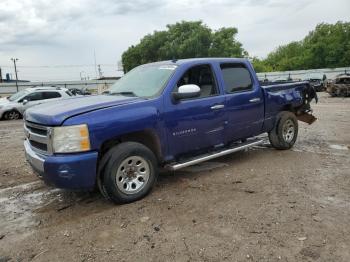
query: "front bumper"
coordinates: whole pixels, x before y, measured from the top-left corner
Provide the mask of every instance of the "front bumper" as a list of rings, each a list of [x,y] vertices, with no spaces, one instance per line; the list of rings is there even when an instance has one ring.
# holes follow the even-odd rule
[[[72,189],[91,189],[95,187],[96,179],[96,170],[98,154],[97,152],[92,152],[72,154],[67,154],[47,156],[36,153],[31,147],[27,139],[24,143],[26,158],[37,175],[41,178],[48,184],[59,188]]]

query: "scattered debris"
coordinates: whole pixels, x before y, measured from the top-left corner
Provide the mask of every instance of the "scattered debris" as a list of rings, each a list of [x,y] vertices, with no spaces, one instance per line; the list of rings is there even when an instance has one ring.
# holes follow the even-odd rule
[[[252,230],[254,231],[250,231],[249,233],[256,234],[261,234],[264,232],[260,231],[258,231]]]
[[[349,150],[349,147],[345,145],[342,145],[332,144],[328,146],[332,149],[341,150]]]
[[[60,207],[57,209],[55,209],[59,212],[64,210],[68,208],[73,206],[73,204],[68,204],[70,205],[67,205]]]
[[[150,218],[151,217],[145,216],[143,217],[142,218],[141,216],[140,221],[144,223],[148,221]]]
[[[318,216],[314,216],[312,217],[315,222],[321,222],[322,220],[323,219]]]

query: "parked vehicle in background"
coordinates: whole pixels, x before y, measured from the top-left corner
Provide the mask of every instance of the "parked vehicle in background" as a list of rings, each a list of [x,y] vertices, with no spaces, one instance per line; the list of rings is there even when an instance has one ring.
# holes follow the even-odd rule
[[[327,89],[326,91],[333,97],[337,96],[346,97],[350,96],[350,74],[340,74],[342,75],[338,75],[334,81],[328,83],[327,85]]]
[[[71,97],[73,94],[69,90],[65,88],[51,87],[34,87],[32,88],[27,88],[12,95],[4,98],[0,98],[0,119],[11,120],[18,119],[22,117],[25,110],[33,106],[62,99]]]
[[[83,89],[75,88],[69,88],[69,91],[74,95],[91,95],[91,92],[88,91],[87,88],[81,88]]]
[[[311,85],[312,85],[317,92],[320,92],[325,90],[324,80],[324,76],[321,74],[312,74],[308,80],[310,84]]]
[[[111,87],[108,95],[90,96],[83,96],[31,108],[25,112],[25,132],[26,138],[24,145],[27,159],[37,174],[47,183],[61,188],[74,189],[92,189],[97,185],[104,196],[118,203],[125,203],[137,200],[148,194],[156,182],[159,168],[175,170],[247,148],[264,142],[255,136],[267,132],[272,146],[280,150],[292,148],[297,138],[299,120],[311,123],[316,119],[311,114],[310,101],[318,96],[311,85],[307,82],[284,83],[264,86],[260,85],[252,66],[247,59],[202,58],[167,61],[142,65],[127,73]]]

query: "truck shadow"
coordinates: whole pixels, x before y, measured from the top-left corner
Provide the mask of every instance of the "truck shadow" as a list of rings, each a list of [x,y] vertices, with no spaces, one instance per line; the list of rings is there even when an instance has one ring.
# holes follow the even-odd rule
[[[217,172],[232,173],[235,166],[251,161],[265,150],[271,150],[267,148],[254,148],[244,152],[239,152],[218,158],[213,161],[204,162],[175,172],[161,171],[157,185],[149,196],[139,201],[125,205],[117,205],[103,198],[99,192],[74,192],[48,187],[40,181],[34,182],[0,190],[0,200],[3,207],[0,211],[0,234],[5,235],[15,231],[22,231],[22,230],[55,225],[81,219],[84,217],[105,212],[109,210],[114,210],[111,212],[136,212],[144,207],[154,208],[157,205],[163,205],[159,200],[169,197],[168,201],[173,201],[170,196],[180,194],[184,188],[200,188],[203,183],[212,176],[218,175]]]
[[[232,172],[236,165],[240,165],[249,161],[253,161],[253,158],[258,156],[267,150],[273,150],[269,144],[267,145],[257,146],[250,149],[234,153],[224,156],[208,161],[204,162],[191,166],[185,168],[177,171],[173,171],[161,170],[158,180],[158,185],[163,186],[172,184],[181,183],[185,179],[194,181],[198,179],[203,178],[204,179],[213,175],[212,173],[218,170],[227,171]]]

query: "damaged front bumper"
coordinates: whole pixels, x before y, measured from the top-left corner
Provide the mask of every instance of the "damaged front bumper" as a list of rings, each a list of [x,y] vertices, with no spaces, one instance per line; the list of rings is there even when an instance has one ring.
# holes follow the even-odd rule
[[[24,140],[25,154],[27,160],[36,174],[47,184],[60,188],[71,189],[94,189],[96,182],[96,168],[98,156],[98,153],[93,151],[91,152],[72,154],[50,155],[50,156],[38,154],[32,149],[28,140]]]

